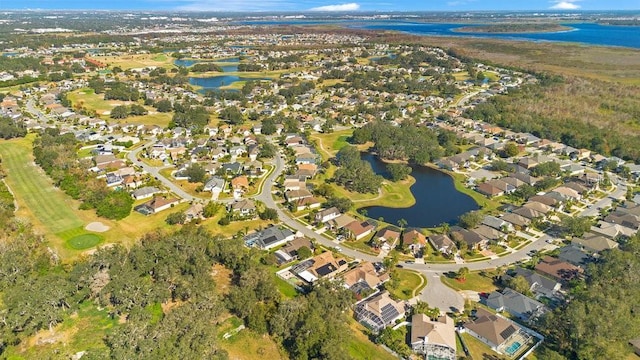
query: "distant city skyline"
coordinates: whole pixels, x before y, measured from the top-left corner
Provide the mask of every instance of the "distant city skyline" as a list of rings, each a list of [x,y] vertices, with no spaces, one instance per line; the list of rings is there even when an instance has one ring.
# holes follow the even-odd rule
[[[356,1],[314,0],[157,0],[113,0],[109,1],[101,0],[89,2],[85,0],[32,0],[27,2],[9,1],[0,2],[0,9],[9,10],[13,9],[50,10],[151,10],[174,11],[196,11],[279,12],[332,11],[338,12],[353,11],[528,11],[615,10],[640,10],[640,0],[540,0],[518,1],[496,0],[363,0]]]

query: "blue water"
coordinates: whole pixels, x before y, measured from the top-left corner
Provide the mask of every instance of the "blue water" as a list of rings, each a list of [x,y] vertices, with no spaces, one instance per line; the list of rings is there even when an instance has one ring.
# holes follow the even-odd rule
[[[357,27],[375,30],[395,30],[418,35],[441,36],[456,36],[490,38],[498,38],[516,40],[571,42],[600,45],[640,48],[640,26],[617,26],[588,23],[565,24],[573,30],[559,32],[533,33],[520,34],[516,33],[502,33],[498,34],[457,32],[453,29],[474,25],[467,24],[425,23],[376,21]]]
[[[471,197],[456,190],[453,180],[450,176],[438,170],[422,166],[413,166],[412,176],[416,179],[416,183],[411,187],[411,191],[417,203],[408,208],[393,208],[378,206],[366,207],[367,216],[373,219],[383,217],[385,222],[395,224],[401,219],[405,219],[410,227],[433,227],[445,222],[452,224],[456,222],[459,216],[469,211],[479,209],[478,205]],[[386,164],[370,153],[365,153],[361,158],[370,163],[374,171],[380,175],[386,176]]]
[[[515,342],[504,350],[508,353],[508,355],[512,356],[514,354],[520,349],[521,345],[519,342]]]
[[[219,76],[206,77],[202,78],[194,77],[189,77],[189,83],[193,85],[201,86],[203,88],[198,92],[205,93],[208,91],[218,91],[223,86],[227,86],[235,82],[239,81],[262,80],[272,80],[268,78],[246,78],[233,75],[217,75]]]

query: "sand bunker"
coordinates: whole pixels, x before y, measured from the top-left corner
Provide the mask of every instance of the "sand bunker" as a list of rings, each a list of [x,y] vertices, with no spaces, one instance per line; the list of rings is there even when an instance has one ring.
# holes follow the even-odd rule
[[[84,228],[89,231],[96,232],[100,233],[108,231],[110,228],[111,227],[107,226],[100,222],[94,222],[90,223]]]

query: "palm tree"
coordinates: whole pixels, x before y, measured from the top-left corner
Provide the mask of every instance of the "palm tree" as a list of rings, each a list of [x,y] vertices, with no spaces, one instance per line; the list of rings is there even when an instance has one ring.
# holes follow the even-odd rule
[[[409,223],[403,218],[402,218],[398,220],[397,223],[401,230],[401,233],[404,229],[404,227]]]
[[[463,267],[459,269],[456,275],[456,279],[463,281],[467,279],[466,278],[469,273],[470,272],[468,267]]]
[[[448,234],[450,230],[450,226],[449,223],[444,222],[439,225],[441,229],[442,234],[446,235]]]

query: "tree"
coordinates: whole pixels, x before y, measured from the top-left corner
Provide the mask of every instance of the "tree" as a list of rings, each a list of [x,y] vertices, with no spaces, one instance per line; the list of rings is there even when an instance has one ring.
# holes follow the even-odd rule
[[[520,151],[516,143],[512,142],[508,142],[504,147],[503,152],[504,156],[507,157],[512,157],[518,155]]]
[[[277,152],[277,148],[272,144],[268,142],[264,142],[266,143],[261,144],[260,148],[259,157],[263,159],[273,158],[275,157]]]
[[[185,212],[181,211],[177,212],[175,212],[168,215],[165,221],[166,223],[170,225],[183,224],[186,222],[186,216]]]
[[[476,227],[477,226],[482,222],[483,218],[483,216],[481,212],[477,211],[471,211],[466,213],[459,216],[459,225],[467,229],[471,229]]]
[[[228,122],[235,125],[241,124],[245,121],[244,120],[243,116],[240,110],[235,106],[228,106],[223,109],[220,113],[220,118],[227,121]]]
[[[590,218],[586,217],[580,217],[566,216],[561,219],[560,225],[562,229],[565,236],[571,236],[580,237],[584,235],[584,233],[590,230],[593,222]]]
[[[469,268],[465,267],[461,267],[456,274],[456,279],[463,281],[465,280],[469,273]]]
[[[270,208],[265,208],[265,210],[264,211],[259,213],[259,215],[260,219],[265,220],[277,221],[278,219],[278,214],[276,209]]]
[[[273,118],[266,118],[266,119],[262,121],[262,124],[261,133],[265,135],[270,135],[276,133],[277,129],[276,124]]]
[[[132,104],[130,107],[130,114],[135,116],[139,116],[147,114],[147,113],[146,109],[142,106],[138,104]]]
[[[303,260],[301,259],[306,259],[312,256],[313,254],[311,250],[306,246],[301,246],[297,251],[297,255],[298,259]]]
[[[171,101],[167,99],[163,99],[155,103],[155,107],[158,112],[160,112],[164,113],[172,111],[173,107]]]
[[[386,165],[386,169],[390,176],[392,181],[396,182],[405,179],[410,175],[412,171],[412,167],[399,163],[391,163]]]
[[[558,176],[561,172],[560,164],[554,161],[549,161],[544,163],[539,164],[532,169],[531,170],[531,175],[536,177],[551,176]]]
[[[203,208],[203,216],[206,218],[210,218],[215,216],[219,211],[222,207],[223,206],[219,203],[213,201],[209,201]]]
[[[416,314],[422,314],[426,315],[431,319],[437,319],[440,315],[440,311],[437,307],[431,308],[428,303],[418,300],[416,304],[413,307],[413,313]]]
[[[110,117],[114,119],[123,119],[129,116],[129,111],[128,107],[124,105],[120,105],[115,107],[111,110]]]
[[[526,279],[521,275],[517,275],[517,276],[510,278],[507,282],[507,286],[518,292],[523,294],[527,296],[532,296],[532,293],[530,289],[531,287]]]
[[[401,233],[404,229],[404,227],[409,223],[403,218],[402,218],[397,221],[398,226],[401,228]]]
[[[199,164],[196,163],[191,165],[185,169],[184,174],[189,179],[187,180],[191,183],[195,183],[199,182],[201,183],[205,181],[206,174],[207,174],[205,169]]]
[[[132,197],[125,191],[119,190],[108,192],[106,196],[102,197],[95,206],[97,215],[105,218],[119,220],[128,216],[131,212],[134,201]]]
[[[340,212],[344,213],[350,210],[353,206],[353,202],[349,199],[347,198],[337,197],[331,196],[333,197],[328,198],[326,202],[325,203],[325,207],[336,207]]]

